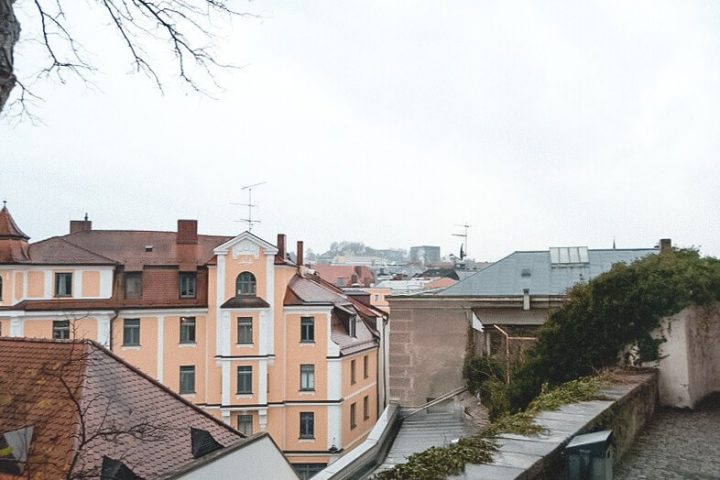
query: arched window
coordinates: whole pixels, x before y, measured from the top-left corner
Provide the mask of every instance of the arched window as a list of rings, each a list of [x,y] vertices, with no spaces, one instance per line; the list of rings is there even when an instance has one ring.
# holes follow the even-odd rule
[[[236,295],[256,295],[256,281],[255,277],[252,273],[248,272],[243,272],[238,275],[236,282]]]

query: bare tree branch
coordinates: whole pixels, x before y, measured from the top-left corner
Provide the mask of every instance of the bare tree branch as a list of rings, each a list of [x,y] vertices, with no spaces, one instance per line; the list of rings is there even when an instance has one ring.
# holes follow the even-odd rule
[[[218,15],[231,23],[233,18],[245,17],[260,18],[256,15],[239,11],[230,5],[238,0],[93,0],[128,52],[134,71],[148,76],[163,94],[166,81],[159,67],[158,47],[165,45],[174,60],[176,77],[193,91],[209,95],[207,87],[220,88],[216,74],[225,69],[233,69],[242,67],[221,60],[215,49],[219,34],[217,26],[213,24],[213,18]],[[90,84],[90,74],[96,70],[81,43],[81,28],[71,22],[65,8],[71,0],[32,0],[39,33],[38,38],[50,61],[34,77],[44,79],[52,76],[63,84],[69,75]],[[20,85],[20,94],[16,97],[14,106],[22,118],[28,117],[28,99],[40,99],[17,80],[13,60],[13,48],[20,35],[20,28],[13,10],[14,0],[0,0],[0,113],[10,93],[16,85]]]

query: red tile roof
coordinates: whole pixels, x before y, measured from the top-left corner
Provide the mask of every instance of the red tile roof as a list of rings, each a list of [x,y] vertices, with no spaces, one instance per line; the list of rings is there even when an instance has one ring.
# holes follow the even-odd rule
[[[0,239],[21,239],[28,240],[30,237],[20,230],[6,206],[4,205],[2,209],[0,209]]]
[[[213,249],[232,238],[227,236],[198,235],[198,244],[177,244],[177,232],[102,230],[85,230],[62,236],[54,237],[32,244],[29,249],[31,263],[42,264],[121,264],[126,266],[126,270],[138,270],[147,265],[178,266],[190,270],[199,265],[204,265],[214,258]]]
[[[192,458],[190,428],[206,429],[222,446],[233,447],[246,440],[241,434],[182,398],[94,342],[88,341],[58,341],[0,338],[0,433],[31,425],[34,429],[25,475],[29,478],[64,478],[75,456],[74,474],[88,472],[97,475],[104,455],[120,460],[142,478],[153,478],[201,460]]]

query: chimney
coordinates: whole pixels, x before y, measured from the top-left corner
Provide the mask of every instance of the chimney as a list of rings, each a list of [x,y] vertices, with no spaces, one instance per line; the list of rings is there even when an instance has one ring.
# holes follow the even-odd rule
[[[529,289],[523,289],[523,310],[530,310],[530,298]]]
[[[70,220],[70,234],[83,231],[92,231],[92,221],[89,221],[87,213],[86,213],[83,220]]]
[[[197,220],[179,219],[177,223],[177,244],[198,244],[197,225]]]
[[[296,262],[297,266],[301,266],[305,263],[304,262],[303,241],[297,241]]]
[[[284,234],[279,233],[278,235],[277,233],[277,244],[278,252],[276,255],[279,259],[284,260],[285,260],[286,256],[286,235]]]
[[[672,244],[671,239],[667,238],[668,239],[660,239],[660,253],[662,254],[672,252]]]

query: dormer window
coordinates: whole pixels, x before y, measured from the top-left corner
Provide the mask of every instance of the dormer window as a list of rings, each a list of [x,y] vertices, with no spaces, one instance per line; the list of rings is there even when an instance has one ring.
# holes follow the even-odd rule
[[[236,282],[236,295],[239,296],[256,295],[256,281],[255,277],[252,273],[248,272],[243,272],[238,275]]]
[[[348,332],[351,337],[356,337],[356,318],[357,317],[353,316],[349,318],[349,329],[348,327],[349,332]]]

